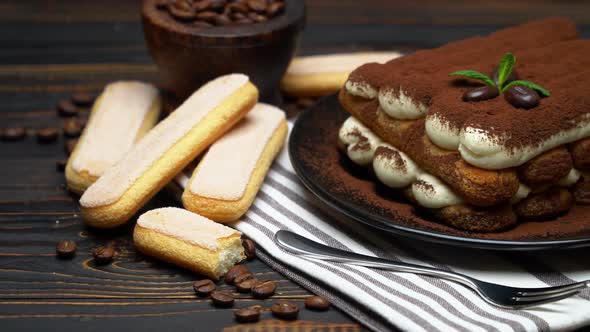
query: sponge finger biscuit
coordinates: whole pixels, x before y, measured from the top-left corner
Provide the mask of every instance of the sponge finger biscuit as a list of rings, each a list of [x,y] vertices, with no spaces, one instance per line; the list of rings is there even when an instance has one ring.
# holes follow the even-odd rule
[[[216,223],[201,216],[179,208],[162,208],[146,212],[139,217],[133,233],[134,244],[140,251],[146,254],[210,277],[216,279],[222,276],[235,264],[245,258],[244,251],[240,240],[241,233],[228,227]]]
[[[80,139],[68,161],[65,172],[68,189],[80,195],[109,168],[122,158],[129,149],[154,126],[158,119],[160,113],[161,101],[156,88],[150,84],[132,81],[122,81],[108,84],[104,91],[95,102],[88,122]]]
[[[343,86],[351,72],[364,63],[373,62],[384,63],[400,56],[401,54],[397,52],[364,52],[360,53],[349,53],[298,57],[294,58],[281,82],[281,89],[285,94],[296,97],[321,97],[336,92]]]
[[[257,103],[258,91],[244,74],[232,74],[217,78],[199,89],[174,112],[161,122],[133,147],[126,156],[107,172],[84,193],[80,200],[82,215],[87,225],[100,228],[111,228],[124,224],[152,197],[201,152],[242,118]]]
[[[230,222],[238,220],[248,209],[252,203],[260,187],[271,164],[283,145],[287,131],[287,126],[284,112],[277,108],[266,104],[258,104],[246,117],[219,140],[213,144],[194,172],[182,196],[183,204],[187,209],[219,222]]]

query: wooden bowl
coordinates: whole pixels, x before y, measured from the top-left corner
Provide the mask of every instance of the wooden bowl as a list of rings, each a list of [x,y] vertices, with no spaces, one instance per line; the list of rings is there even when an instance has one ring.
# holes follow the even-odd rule
[[[305,21],[305,6],[303,0],[286,0],[284,13],[263,23],[214,27],[198,27],[176,21],[167,12],[156,8],[157,0],[143,0],[142,17],[145,39],[149,50],[159,70],[160,84],[168,103],[173,107],[182,102],[203,84],[219,76],[230,73],[243,73],[249,76],[251,80],[259,89],[262,100],[276,101],[280,80],[293,56],[298,42],[299,33],[303,29]]]

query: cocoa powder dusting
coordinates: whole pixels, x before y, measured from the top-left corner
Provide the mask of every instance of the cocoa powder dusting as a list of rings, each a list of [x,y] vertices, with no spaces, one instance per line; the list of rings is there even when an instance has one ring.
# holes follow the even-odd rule
[[[405,172],[407,171],[406,162],[401,156],[399,152],[390,148],[381,146],[376,149],[375,154],[376,156],[379,155],[383,156],[389,160],[391,160],[394,168],[401,171],[401,172]]]
[[[418,181],[414,182],[414,185],[423,189],[428,192],[433,193],[435,192],[435,190],[433,186],[429,183],[426,182],[422,180],[416,180]]]

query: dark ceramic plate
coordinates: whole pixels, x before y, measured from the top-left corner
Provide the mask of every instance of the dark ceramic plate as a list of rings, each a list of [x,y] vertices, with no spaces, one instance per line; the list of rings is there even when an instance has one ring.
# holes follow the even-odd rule
[[[389,233],[427,241],[466,247],[501,250],[530,250],[563,249],[590,246],[590,207],[576,206],[566,215],[551,221],[522,223],[513,229],[498,233],[485,234],[464,232],[436,222],[424,211],[416,209],[393,190],[378,183],[367,170],[351,163],[337,148],[337,135],[340,126],[348,116],[340,106],[336,96],[330,96],[321,100],[299,116],[291,133],[289,147],[290,157],[295,170],[301,180],[309,190],[331,207],[359,222]]]

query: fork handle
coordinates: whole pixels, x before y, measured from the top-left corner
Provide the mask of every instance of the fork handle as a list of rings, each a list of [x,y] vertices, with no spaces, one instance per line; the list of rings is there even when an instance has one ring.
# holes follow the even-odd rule
[[[301,254],[316,259],[322,260],[376,268],[398,272],[411,273],[436,277],[452,281],[457,282],[473,289],[477,289],[471,277],[458,273],[420,265],[390,260],[351,252],[324,245],[289,231],[281,230],[275,234],[274,239],[277,244],[284,249],[291,252]]]

